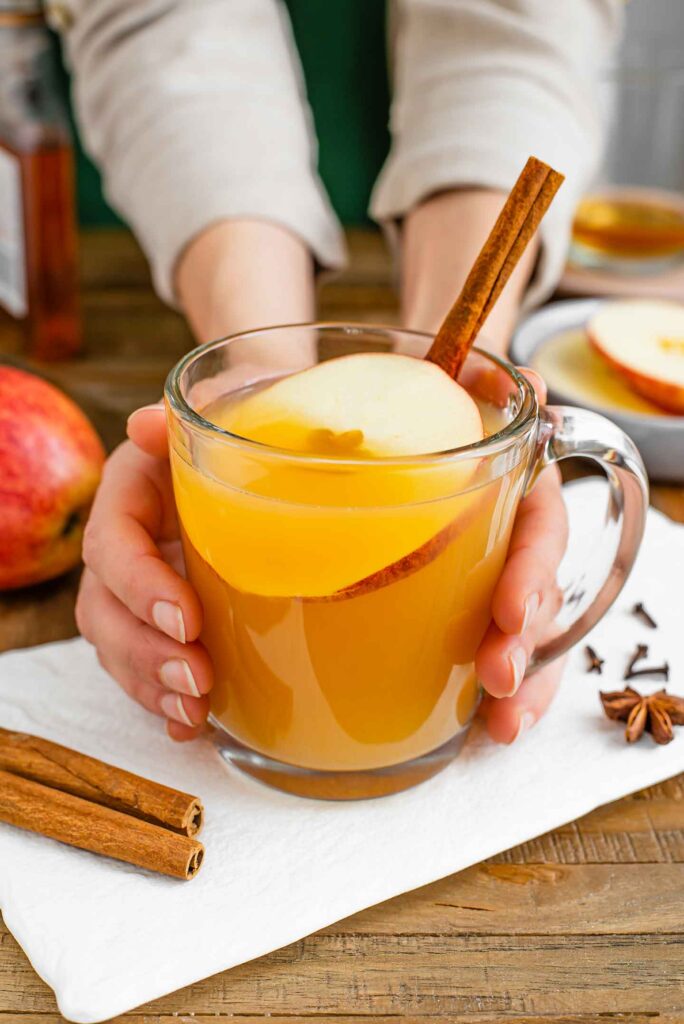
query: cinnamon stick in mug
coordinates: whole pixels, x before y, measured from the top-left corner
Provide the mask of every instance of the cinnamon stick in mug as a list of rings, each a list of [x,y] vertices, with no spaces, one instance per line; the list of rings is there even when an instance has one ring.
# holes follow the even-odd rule
[[[0,728],[0,769],[70,794],[192,837],[198,834],[202,824],[203,808],[198,798],[147,779],[42,738]]]
[[[455,302],[441,326],[426,357],[457,380],[469,350],[563,181],[564,176],[532,155],[528,160],[506,201]]]
[[[107,856],[146,869],[180,879],[189,880],[198,873],[204,854],[204,847],[196,840],[123,813],[8,772],[0,771],[0,821],[91,852]]]

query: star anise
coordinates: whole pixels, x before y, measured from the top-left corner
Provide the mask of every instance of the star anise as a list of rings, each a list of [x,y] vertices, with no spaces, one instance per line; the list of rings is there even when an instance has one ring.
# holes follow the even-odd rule
[[[630,686],[623,690],[611,692],[599,692],[605,713],[610,719],[626,721],[625,739],[629,742],[636,742],[644,732],[648,730],[657,744],[668,744],[673,738],[673,725],[684,725],[684,698],[670,695],[664,689],[644,697]]]

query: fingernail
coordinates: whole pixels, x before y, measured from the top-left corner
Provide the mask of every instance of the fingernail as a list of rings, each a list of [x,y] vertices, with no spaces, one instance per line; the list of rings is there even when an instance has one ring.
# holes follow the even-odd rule
[[[192,727],[195,725],[189,717],[184,706],[181,694],[168,693],[162,696],[159,706],[165,716]]]
[[[527,657],[524,647],[518,646],[511,651],[508,658],[511,668],[512,681],[510,690],[503,696],[511,696],[516,693],[523,679],[527,666]]]
[[[528,710],[522,712],[519,718],[518,728],[514,736],[510,742],[514,743],[529,729],[534,725],[536,720],[534,714]]]
[[[201,697],[200,693],[188,662],[183,659],[170,659],[163,664],[158,672],[162,684],[171,690],[182,693],[186,693],[196,697]]]
[[[539,593],[535,592],[528,596],[524,603],[524,615],[523,622],[520,633],[525,633],[538,613],[541,601]]]
[[[172,638],[182,643],[186,643],[186,635],[185,626],[181,610],[179,606],[167,601],[158,601],[153,605],[152,612],[152,617],[156,627]]]
[[[128,422],[137,415],[142,412],[151,411],[158,411],[164,408],[163,403],[153,403],[141,407],[135,410],[128,416],[127,421]]]

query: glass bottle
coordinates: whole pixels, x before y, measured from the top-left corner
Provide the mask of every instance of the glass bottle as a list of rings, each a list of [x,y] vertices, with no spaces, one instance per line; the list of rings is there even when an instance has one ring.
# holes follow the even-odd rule
[[[58,87],[56,50],[37,0],[0,0],[0,320],[17,325],[22,345],[30,356],[42,360],[65,358],[76,353],[82,344],[78,296],[77,238],[74,191],[74,159],[66,106]],[[0,331],[0,347],[8,349],[3,339],[18,336],[16,330]]]

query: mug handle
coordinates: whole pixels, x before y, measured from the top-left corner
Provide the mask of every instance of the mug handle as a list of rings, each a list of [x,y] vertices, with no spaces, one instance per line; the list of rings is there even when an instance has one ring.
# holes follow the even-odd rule
[[[593,598],[581,611],[584,594],[576,588],[581,585],[582,573],[564,588],[564,609],[577,605],[578,613],[564,631],[538,646],[531,656],[527,674],[535,671],[564,653],[586,635],[603,616],[618,596],[633,566],[643,535],[649,498],[648,480],[640,454],[631,439],[609,419],[588,410],[561,406],[541,407],[536,457],[526,490],[528,494],[542,469],[564,459],[575,457],[590,459],[599,465],[607,477],[609,485],[609,501],[603,533],[619,531],[616,553],[611,566]]]

